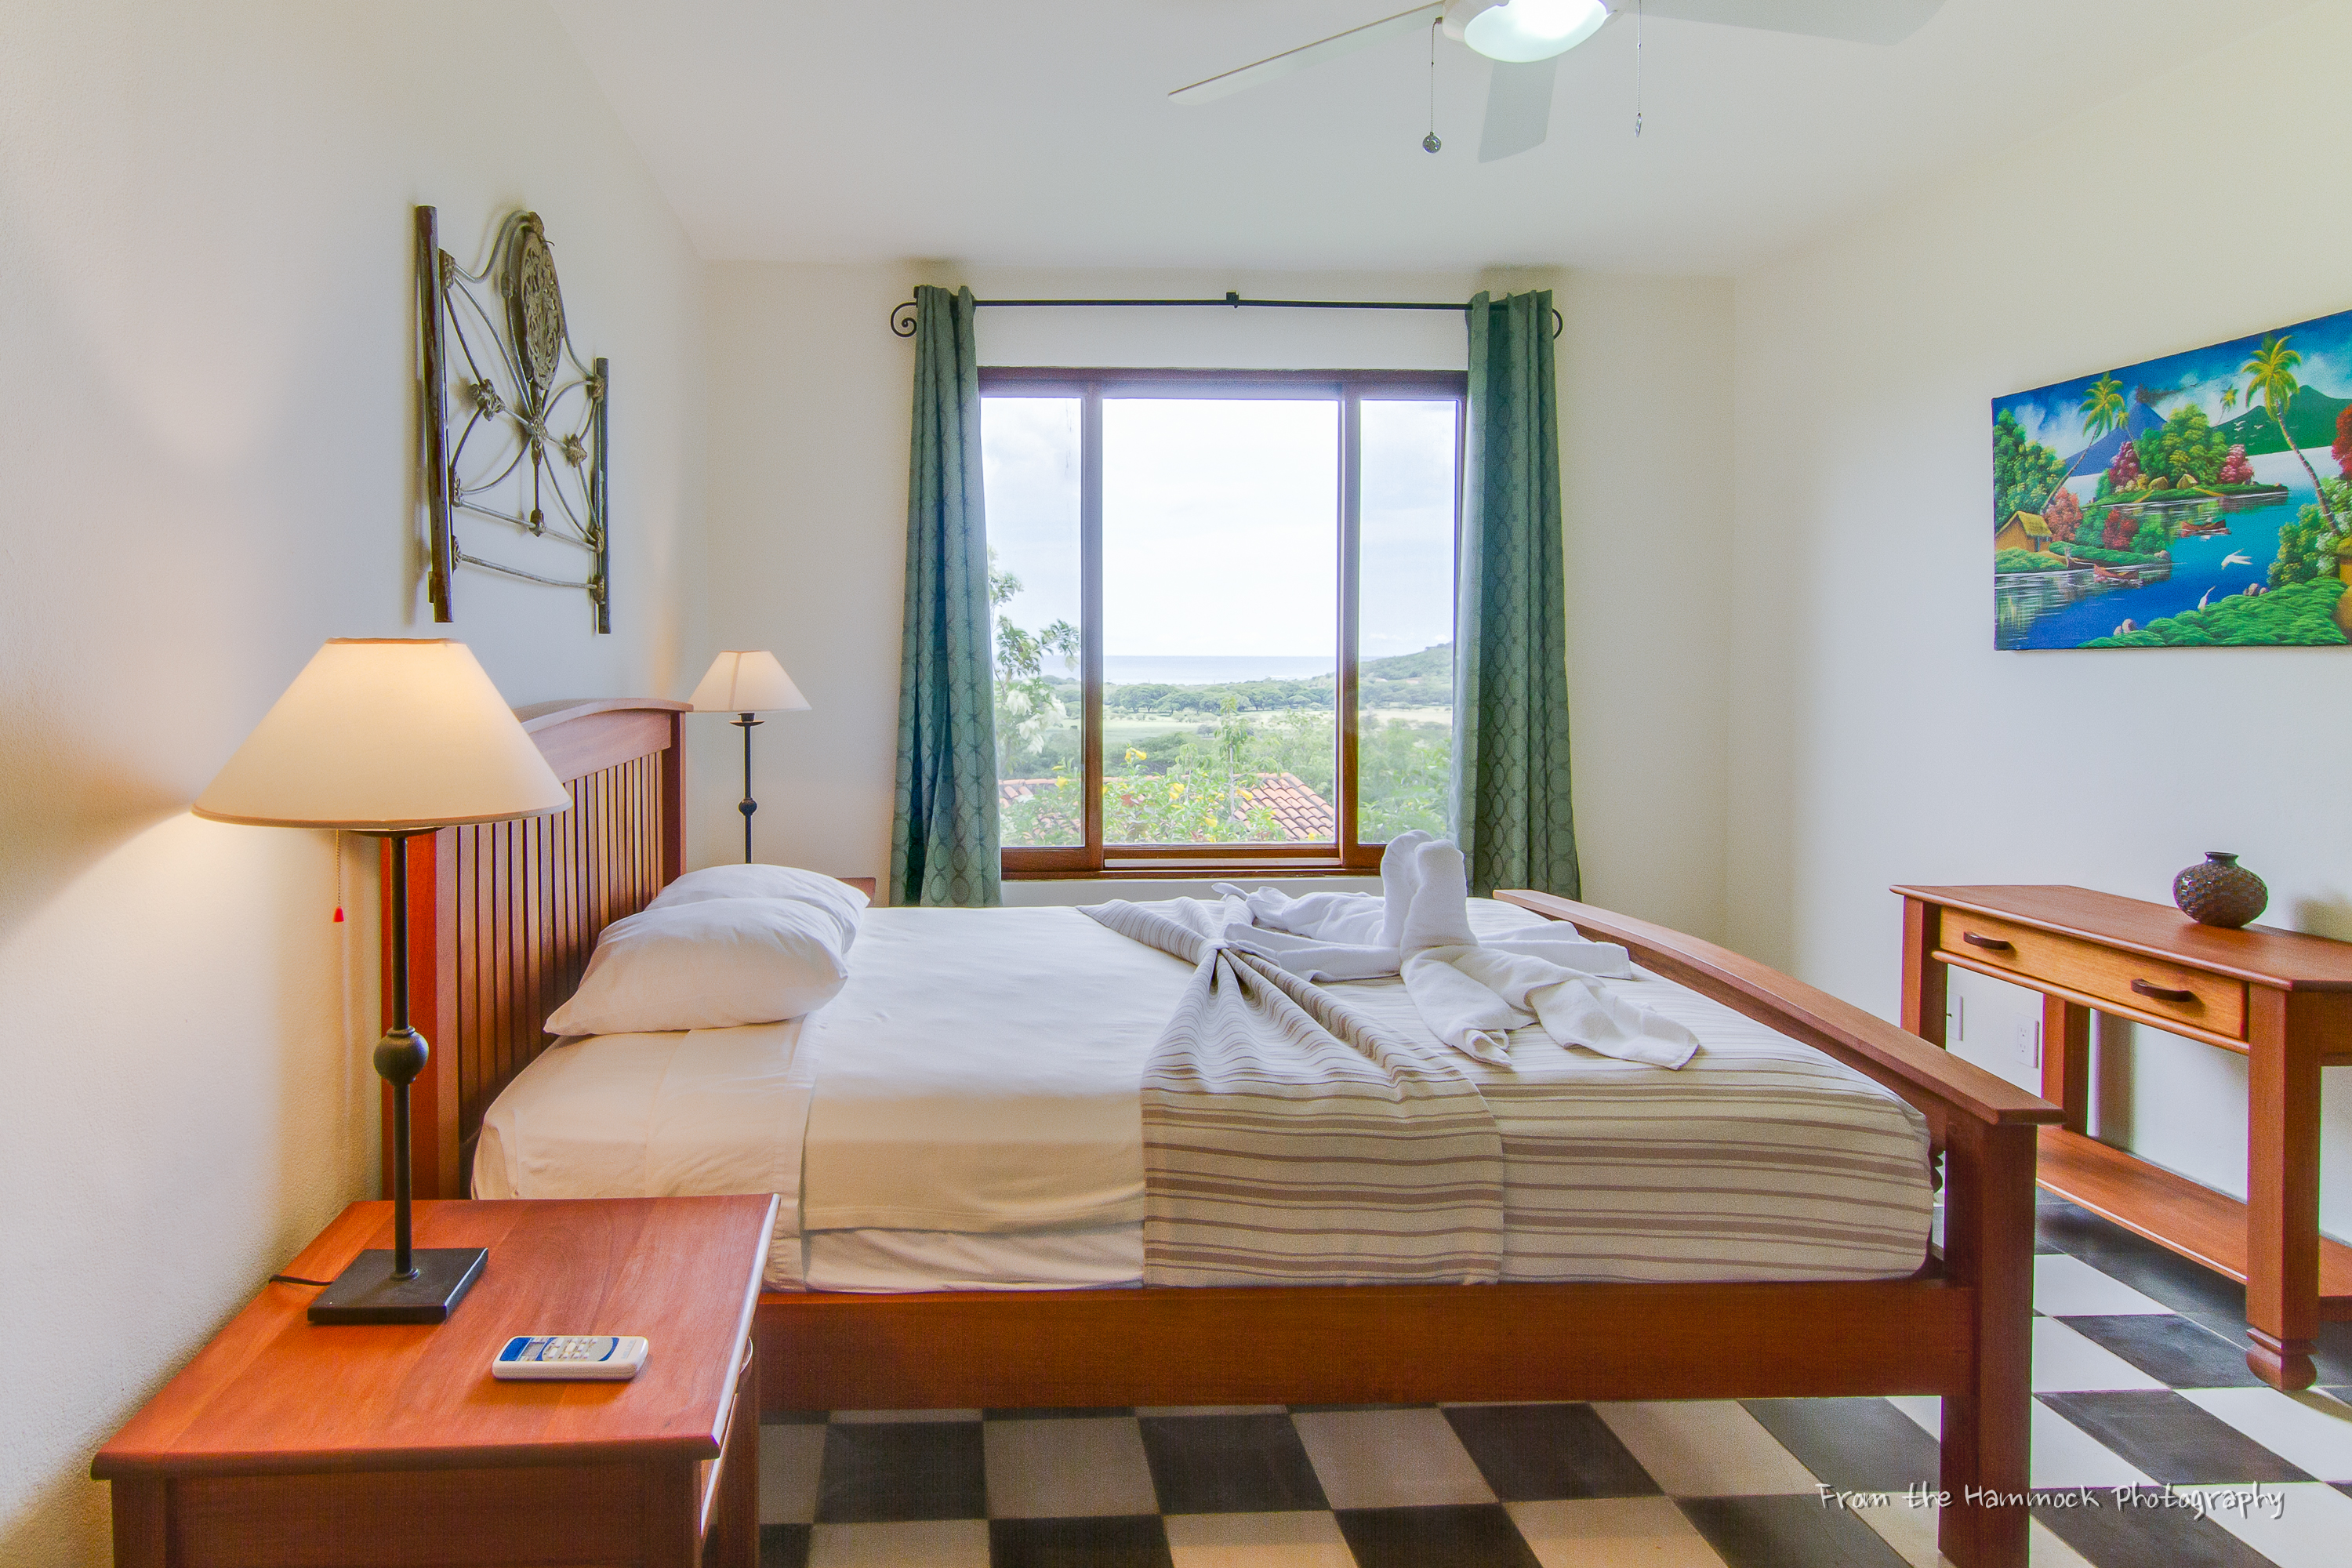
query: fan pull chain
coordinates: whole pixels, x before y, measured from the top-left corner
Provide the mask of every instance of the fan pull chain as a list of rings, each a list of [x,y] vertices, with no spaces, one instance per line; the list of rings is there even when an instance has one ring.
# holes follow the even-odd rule
[[[1422,142],[1424,151],[1432,154],[1439,153],[1444,144],[1434,131],[1434,95],[1438,35],[1442,22],[1441,18],[1433,18],[1431,25],[1429,70],[1429,130]]]
[[[1636,0],[1636,110],[1634,122],[1634,135],[1638,141],[1643,132],[1643,25],[1645,18],[1645,0]]]
[[[343,832],[336,829],[333,841],[333,852],[336,874],[336,894],[332,923],[345,923],[343,888]]]

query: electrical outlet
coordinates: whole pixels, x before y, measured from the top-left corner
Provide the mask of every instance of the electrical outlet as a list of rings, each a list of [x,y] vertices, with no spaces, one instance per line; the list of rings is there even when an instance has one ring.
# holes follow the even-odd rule
[[[2013,1047],[2017,1059],[2023,1066],[2037,1068],[2042,1065],[2042,1024],[2040,1020],[2019,1019],[2015,1023]]]

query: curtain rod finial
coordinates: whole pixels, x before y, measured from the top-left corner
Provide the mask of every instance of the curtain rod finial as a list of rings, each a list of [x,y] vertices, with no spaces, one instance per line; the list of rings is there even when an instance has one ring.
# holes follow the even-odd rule
[[[903,339],[914,336],[917,330],[917,304],[912,299],[895,307],[890,317],[890,328],[894,334]]]

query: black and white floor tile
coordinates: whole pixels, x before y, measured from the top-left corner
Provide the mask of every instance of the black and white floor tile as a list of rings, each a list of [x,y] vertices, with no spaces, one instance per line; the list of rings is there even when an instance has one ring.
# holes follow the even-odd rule
[[[1933,1397],[1634,1404],[817,1413],[762,1427],[762,1568],[1818,1568],[1936,1565],[1934,1510],[1906,1502],[1906,1488],[1935,1486],[1939,1407]],[[2241,1289],[2072,1205],[2043,1197],[2036,1269],[2033,1563],[2041,1568],[2140,1568],[2143,1564],[2336,1568],[2352,1531],[2352,1324],[2329,1324],[2320,1350],[2321,1389],[2292,1398],[2259,1385],[2243,1363]],[[1854,1507],[1822,1500],[1822,1487],[1858,1497]]]

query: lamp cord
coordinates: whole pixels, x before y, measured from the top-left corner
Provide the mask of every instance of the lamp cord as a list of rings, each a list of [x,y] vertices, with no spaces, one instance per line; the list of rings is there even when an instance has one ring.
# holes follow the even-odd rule
[[[306,1286],[325,1287],[334,1282],[330,1280],[312,1279],[286,1274],[273,1274],[268,1278],[268,1282]]]

